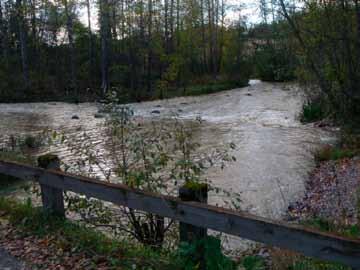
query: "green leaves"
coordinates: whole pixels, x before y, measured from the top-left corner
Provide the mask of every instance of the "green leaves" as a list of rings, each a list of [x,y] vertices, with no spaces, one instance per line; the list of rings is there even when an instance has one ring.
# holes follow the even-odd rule
[[[247,270],[264,270],[266,269],[264,259],[258,256],[246,256],[242,261],[242,266]]]
[[[225,256],[223,254],[221,250],[221,243],[220,239],[210,236],[209,236],[204,239],[195,241],[192,243],[180,243],[178,251],[178,255],[181,259],[181,268],[185,270],[200,269],[201,260],[206,266],[207,270],[236,270],[236,266],[235,263]],[[204,258],[200,257],[201,251],[200,253],[200,249],[204,251]]]

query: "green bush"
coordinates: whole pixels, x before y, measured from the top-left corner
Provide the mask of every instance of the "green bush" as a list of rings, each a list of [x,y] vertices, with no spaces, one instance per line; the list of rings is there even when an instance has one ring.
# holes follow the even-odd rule
[[[358,225],[347,225],[349,226],[339,225],[334,223],[329,220],[328,220],[321,218],[311,218],[302,223],[306,226],[325,232],[330,232],[349,237],[355,238],[359,238],[360,236],[360,229]]]
[[[222,254],[220,240],[214,237],[209,236],[204,239],[195,241],[191,244],[187,243],[181,243],[178,251],[178,255],[181,260],[181,269],[190,270],[196,269],[200,269],[200,261],[202,260],[206,263],[205,268],[208,270],[235,270],[236,268],[235,263]],[[200,250],[205,252],[204,258],[201,258],[201,254]]]
[[[255,53],[254,59],[255,63],[255,69],[257,77],[264,81],[271,81],[280,82],[291,81],[295,79],[295,63],[294,56],[283,47],[277,48],[273,45],[269,44],[259,46]]]
[[[84,252],[92,256],[102,256],[116,269],[133,269],[137,267],[136,269],[171,269],[173,270],[180,269],[176,264],[178,259],[169,251],[162,250],[160,251],[155,251],[151,249],[122,240],[112,239],[108,238],[105,234],[80,224],[74,223],[63,218],[58,217],[46,214],[39,208],[34,208],[29,199],[26,203],[20,203],[14,200],[4,198],[0,198],[0,211],[5,212],[11,224],[19,229],[22,233],[37,235],[41,237],[51,235],[53,239],[60,239],[54,242],[61,244],[62,247],[69,247],[73,250]]]
[[[264,270],[266,269],[264,259],[258,256],[246,256],[242,261],[242,266],[247,270]]]
[[[314,122],[321,120],[327,116],[326,110],[325,107],[322,102],[312,101],[307,101],[303,106],[301,116],[301,122],[305,123],[309,123]]]
[[[335,147],[328,145],[316,151],[314,157],[317,162],[320,162],[332,160],[337,160],[345,158],[350,158],[354,157],[357,153],[357,151],[348,149],[346,149]]]
[[[292,266],[291,266],[289,270],[351,270],[351,268],[339,264],[320,261],[319,261],[312,259],[304,259],[298,262],[297,262]]]
[[[14,151],[0,150],[0,160],[10,161],[28,164],[30,165],[34,165],[35,164],[35,160],[31,157],[26,155],[21,152],[17,151]]]

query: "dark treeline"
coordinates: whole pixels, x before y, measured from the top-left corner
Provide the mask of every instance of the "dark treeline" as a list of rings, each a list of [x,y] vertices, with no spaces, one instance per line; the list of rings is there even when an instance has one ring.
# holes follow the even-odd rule
[[[248,35],[256,37],[257,43],[255,50],[254,59],[256,74],[264,80],[275,81],[284,81],[294,79],[308,86],[308,102],[304,108],[307,120],[317,120],[326,117],[348,124],[358,124],[360,119],[360,0],[334,0],[330,1],[316,0],[295,1],[291,0],[276,0],[264,1],[260,0],[260,8],[263,22],[252,29]]]
[[[228,9],[224,0],[101,0],[94,2],[87,0],[0,0],[0,46],[1,51],[0,72],[0,93],[1,101],[75,99],[100,97],[113,90],[120,92],[124,101],[166,97],[182,93],[195,94],[204,90],[210,92],[218,89],[246,85],[248,80],[250,69],[244,44],[245,27],[241,21],[234,18],[230,22],[226,20],[226,13]],[[85,16],[80,16],[85,11]]]

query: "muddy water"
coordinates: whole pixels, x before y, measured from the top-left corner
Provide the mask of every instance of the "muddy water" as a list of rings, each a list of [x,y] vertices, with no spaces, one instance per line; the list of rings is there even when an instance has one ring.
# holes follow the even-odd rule
[[[275,83],[268,83],[252,80],[249,87],[198,97],[184,97],[168,100],[131,104],[136,115],[149,119],[158,118],[168,118],[176,114],[183,119],[193,119],[199,116],[205,121],[197,135],[202,144],[209,149],[227,142],[234,142],[237,146],[235,154],[237,161],[231,164],[223,170],[217,169],[212,169],[208,172],[208,176],[216,185],[241,193],[243,209],[255,214],[276,219],[281,219],[286,210],[288,203],[301,197],[304,191],[304,183],[308,173],[314,166],[312,151],[321,145],[334,140],[334,135],[329,132],[315,128],[311,125],[303,125],[299,122],[298,117],[303,101],[303,91],[294,85]],[[62,130],[77,136],[85,130],[94,142],[102,142],[102,135],[101,125],[104,119],[96,119],[94,115],[98,109],[96,104],[85,103],[79,105],[60,103],[34,103],[30,104],[0,104],[0,135],[2,140],[12,134],[16,135],[40,132],[46,128]],[[72,153],[65,147],[58,147],[53,150],[63,159],[69,161],[72,157]],[[228,247],[241,248],[243,242],[232,239]],[[211,197],[210,202],[215,203],[218,199]],[[79,116],[79,121],[71,118],[75,115]]]

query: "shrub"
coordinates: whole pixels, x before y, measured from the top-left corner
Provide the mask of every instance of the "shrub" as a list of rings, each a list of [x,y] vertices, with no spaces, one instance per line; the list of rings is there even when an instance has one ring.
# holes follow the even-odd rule
[[[289,270],[351,270],[351,268],[339,264],[333,263],[329,263],[321,261],[319,261],[311,259],[304,259],[295,263],[293,266],[289,267]]]
[[[42,237],[51,236],[53,240],[53,244],[62,246],[60,248],[69,247],[73,250],[84,252],[94,257],[103,256],[106,261],[116,269],[154,269],[181,269],[175,264],[179,259],[169,251],[156,252],[150,249],[123,240],[111,239],[103,233],[59,217],[49,215],[45,213],[39,208],[34,208],[30,201],[22,203],[10,199],[0,198],[0,211],[4,211],[12,225],[17,227],[22,233],[36,235]]]
[[[178,252],[178,256],[183,259],[180,261],[182,262],[181,269],[189,270],[196,269],[200,269],[199,261],[203,260],[205,263],[205,269],[210,270],[235,270],[236,268],[235,263],[225,256],[223,254],[221,250],[220,240],[214,237],[209,236],[204,239],[195,241],[191,244],[187,243],[181,243]],[[200,250],[204,250],[204,258],[200,258]]]
[[[355,156],[356,155],[356,151],[348,149],[344,149],[328,145],[324,147],[315,152],[314,159],[318,162],[333,160],[337,160],[345,158],[351,158]]]
[[[248,270],[264,270],[266,269],[264,259],[258,256],[247,256],[242,260],[242,264],[245,269]]]
[[[268,44],[264,45],[260,45],[256,51],[254,57],[256,74],[261,80],[268,81],[282,82],[294,80],[295,78],[295,73],[294,56],[285,48],[281,47],[277,48],[274,44]]]
[[[223,168],[226,163],[234,160],[229,153],[234,145],[215,150],[217,154],[209,153],[199,153],[200,144],[194,139],[194,131],[199,128],[202,123],[201,118],[194,121],[183,121],[173,117],[173,121],[144,123],[138,122],[134,117],[131,108],[112,103],[107,105],[105,109],[109,114],[105,123],[106,131],[109,136],[107,143],[110,149],[108,157],[104,158],[94,146],[88,143],[91,139],[85,133],[80,146],[73,147],[71,138],[65,141],[76,157],[81,157],[81,161],[71,168],[90,176],[96,171],[102,172],[104,180],[109,181],[114,179],[133,188],[164,194],[175,194],[177,187],[187,182],[192,181],[199,183],[210,182],[204,176],[205,170],[216,165]],[[113,233],[124,232],[124,235],[137,239],[140,243],[155,248],[159,248],[163,245],[167,232],[171,232],[173,221],[151,214],[146,214],[137,210],[120,207],[118,211],[106,206],[102,202],[87,198],[81,198],[72,195],[67,197],[70,206],[68,210],[76,212],[86,223],[99,227],[109,225]],[[234,207],[238,206],[239,194],[233,194],[224,198],[224,203]],[[225,190],[218,191],[225,194]]]
[[[307,101],[303,106],[301,116],[300,118],[301,122],[305,123],[309,123],[321,120],[327,116],[326,110],[324,105],[320,102],[316,101]]]

